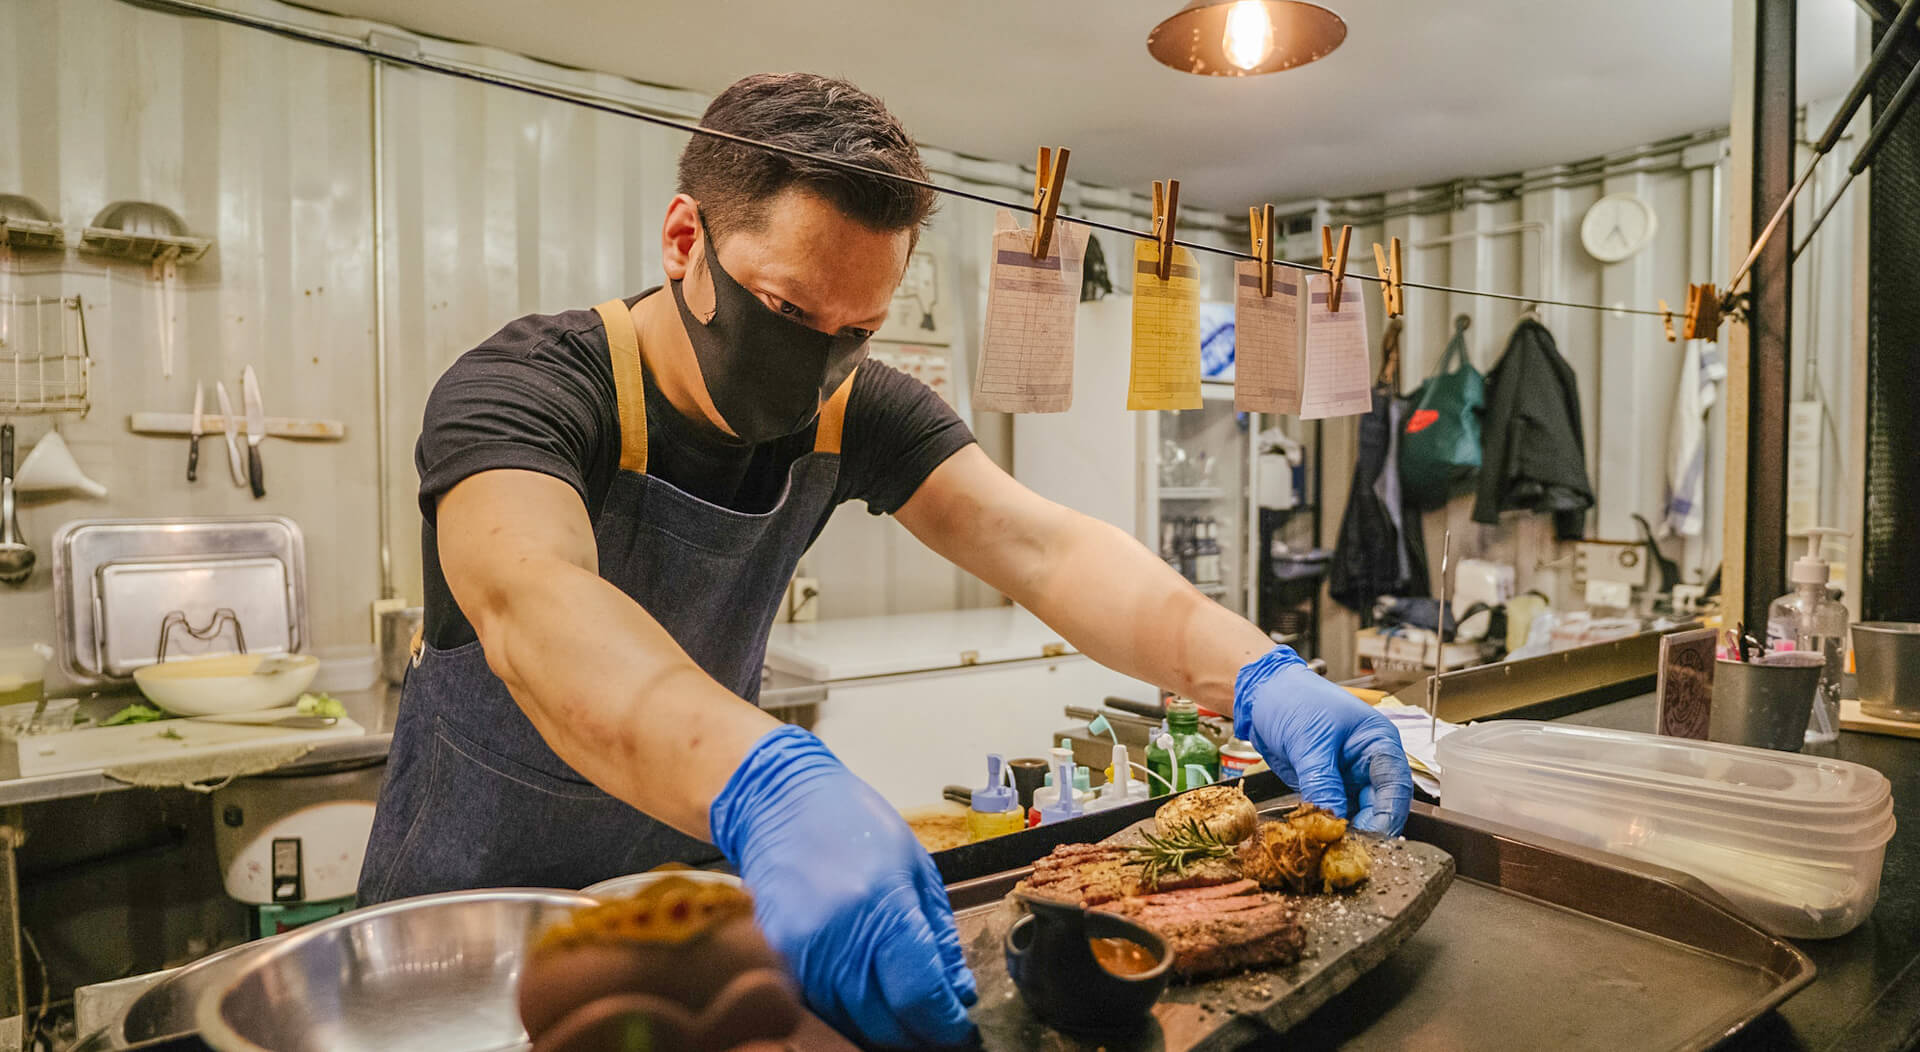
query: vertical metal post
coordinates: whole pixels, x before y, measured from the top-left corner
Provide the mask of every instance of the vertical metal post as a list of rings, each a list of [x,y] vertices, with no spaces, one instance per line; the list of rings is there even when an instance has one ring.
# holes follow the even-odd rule
[[[1728,392],[1745,403],[1745,478],[1737,481],[1745,488],[1743,565],[1727,568],[1740,574],[1744,582],[1738,615],[1750,625],[1764,625],[1767,604],[1786,590],[1786,447],[1789,404],[1792,218],[1790,214],[1757,260],[1751,273],[1745,389]],[[1756,237],[1793,185],[1796,142],[1796,0],[1756,0],[1752,77],[1751,192],[1749,214],[1734,220],[1748,222]]]
[[[1861,503],[1854,506],[1862,526],[1860,557],[1848,561],[1861,569],[1858,583],[1849,580],[1849,591],[1858,591],[1860,617],[1875,620],[1920,620],[1920,552],[1913,542],[1920,518],[1920,408],[1913,395],[1920,378],[1920,355],[1915,349],[1920,338],[1920,303],[1913,294],[1913,260],[1920,241],[1920,120],[1911,109],[1888,134],[1868,174],[1872,223],[1864,228],[1867,251],[1867,347],[1854,375],[1862,459]],[[1902,53],[1881,74],[1873,88],[1875,119],[1879,118],[1913,63]]]
[[[0,1052],[15,1052],[27,1048],[32,1036],[26,1032],[26,999],[15,850],[24,842],[23,811],[18,807],[0,808]]]
[[[398,594],[394,583],[390,497],[391,475],[388,411],[390,376],[387,346],[384,165],[384,62],[377,57],[370,60],[371,207],[373,236],[372,257],[372,285],[374,360],[375,371],[374,420],[376,467],[376,502],[380,589],[380,599],[391,599]]]

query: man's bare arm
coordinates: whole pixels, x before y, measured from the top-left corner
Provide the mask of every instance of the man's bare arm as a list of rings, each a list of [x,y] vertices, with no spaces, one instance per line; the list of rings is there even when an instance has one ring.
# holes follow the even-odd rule
[[[895,516],[921,541],[1029,609],[1089,657],[1109,667],[1189,697],[1216,711],[1231,712],[1235,677],[1242,666],[1272,648],[1272,641],[1256,626],[1204,596],[1166,563],[1120,529],[1045,499],[1006,474],[976,446],[968,446],[939,466]]]
[[[778,722],[723,687],[703,671],[645,609],[597,574],[597,551],[589,517],[577,493],[567,483],[541,473],[495,469],[466,478],[437,503],[437,549],[448,585],[483,645],[488,662],[550,747],[567,763],[603,790],[685,833],[707,839],[709,805],[753,744]]]

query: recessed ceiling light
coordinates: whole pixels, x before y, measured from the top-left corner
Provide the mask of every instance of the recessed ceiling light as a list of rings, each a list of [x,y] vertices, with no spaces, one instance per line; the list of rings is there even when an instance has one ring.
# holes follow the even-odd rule
[[[1346,39],[1346,23],[1333,11],[1302,0],[1191,0],[1186,6],[1151,30],[1147,42],[1149,52],[1160,62],[1179,71],[1215,76],[1246,76],[1288,69],[1320,59],[1335,50]]]

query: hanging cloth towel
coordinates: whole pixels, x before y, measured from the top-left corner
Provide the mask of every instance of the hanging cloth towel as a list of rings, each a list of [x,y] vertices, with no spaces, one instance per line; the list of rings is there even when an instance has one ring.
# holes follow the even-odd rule
[[[1724,357],[1717,344],[1694,340],[1686,343],[1669,434],[1666,511],[1663,525],[1668,536],[1698,537],[1703,532],[1706,458],[1706,416],[1718,399],[1718,384],[1726,375]]]
[[[1558,351],[1549,330],[1530,317],[1517,324],[1501,360],[1486,378],[1486,413],[1483,425],[1484,455],[1473,514],[1474,521],[1497,525],[1502,511],[1521,510],[1553,514],[1558,539],[1575,540],[1584,537],[1586,512],[1595,503],[1584,460],[1584,443],[1576,374]]]

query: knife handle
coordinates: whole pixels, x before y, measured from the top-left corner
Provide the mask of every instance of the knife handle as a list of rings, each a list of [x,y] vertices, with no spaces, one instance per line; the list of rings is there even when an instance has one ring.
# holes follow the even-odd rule
[[[265,496],[263,472],[263,464],[259,447],[253,444],[248,445],[248,478],[253,496],[257,499]]]
[[[187,481],[192,482],[197,481],[197,470],[200,452],[200,435],[191,435],[190,440],[189,458],[187,469]]]

